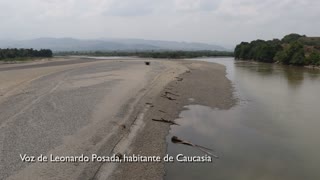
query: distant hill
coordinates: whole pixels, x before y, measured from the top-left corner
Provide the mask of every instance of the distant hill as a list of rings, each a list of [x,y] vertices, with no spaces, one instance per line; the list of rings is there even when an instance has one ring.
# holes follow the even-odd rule
[[[0,48],[23,48],[46,49],[50,49],[55,52],[64,51],[134,51],[157,50],[174,50],[197,51],[201,50],[222,51],[228,51],[228,50],[220,46],[202,43],[177,42],[173,41],[160,41],[154,40],[132,39],[111,39],[89,40],[83,40],[71,38],[37,38],[39,39],[23,40],[0,40]]]
[[[320,37],[302,37],[298,39],[299,41],[306,45],[313,46],[315,46],[320,47]]]
[[[320,37],[302,37],[297,40],[304,45],[304,48],[306,56],[310,56],[310,54],[312,54],[314,52],[320,53]]]
[[[266,41],[262,40],[257,40],[250,42],[242,42],[236,46],[234,53],[236,59],[247,60],[251,60],[271,63],[276,62],[284,64],[301,66],[306,65],[320,65],[320,37],[308,37],[304,35],[294,34],[289,34],[284,37],[280,40],[276,39]]]

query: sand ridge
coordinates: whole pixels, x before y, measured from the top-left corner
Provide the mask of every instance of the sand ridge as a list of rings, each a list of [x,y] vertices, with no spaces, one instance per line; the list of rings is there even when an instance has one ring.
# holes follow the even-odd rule
[[[164,119],[170,121],[175,120],[186,105],[197,104],[208,106],[212,108],[229,109],[238,101],[233,96],[233,88],[230,81],[226,78],[226,70],[224,66],[217,64],[205,62],[181,60],[179,63],[188,69],[182,74],[174,78],[174,80],[167,84],[150,102],[153,106],[144,116],[145,126],[143,129],[137,136],[131,147],[129,154],[139,154],[149,156],[157,156],[164,157],[166,153],[166,136],[169,132],[170,124],[156,121],[152,121],[152,119]],[[165,174],[164,167],[164,162],[160,163],[122,163],[114,170],[112,175],[107,179],[163,179]]]

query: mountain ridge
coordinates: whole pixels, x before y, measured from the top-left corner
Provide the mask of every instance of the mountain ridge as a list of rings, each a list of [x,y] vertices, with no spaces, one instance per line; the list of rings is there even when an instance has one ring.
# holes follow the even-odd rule
[[[167,41],[159,40],[131,39],[104,38],[98,39],[79,39],[67,37],[61,38],[41,37],[43,38],[38,38],[26,40],[16,40],[8,39],[0,40],[0,48],[23,48],[46,49],[50,49],[56,52],[63,51],[125,51],[164,50],[181,50],[196,51],[200,50],[223,51],[233,51],[228,49],[221,46],[206,43],[188,42]]]

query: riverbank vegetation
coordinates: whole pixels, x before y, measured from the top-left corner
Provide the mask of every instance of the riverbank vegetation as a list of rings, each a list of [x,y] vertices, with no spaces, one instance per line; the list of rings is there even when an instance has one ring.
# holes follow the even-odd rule
[[[223,51],[91,51],[87,52],[75,51],[70,51],[66,52],[59,52],[55,53],[55,55],[60,56],[81,55],[92,56],[104,56],[108,57],[117,56],[131,56],[149,58],[165,58],[176,59],[187,58],[208,57],[215,57],[220,56],[233,57],[233,52]]]
[[[319,66],[320,64],[320,38],[316,37],[308,37],[304,35],[294,34],[289,34],[280,40],[276,39],[266,41],[262,40],[257,40],[250,42],[243,42],[236,46],[234,54],[236,59],[243,60],[252,60],[262,62],[273,63],[275,62],[290,65],[302,66],[306,65]]]
[[[7,48],[9,49],[0,49],[0,61],[20,61],[27,60],[31,58],[37,58],[52,57],[53,55],[52,51],[48,49],[34,50],[36,49],[19,49],[15,48],[11,49]]]

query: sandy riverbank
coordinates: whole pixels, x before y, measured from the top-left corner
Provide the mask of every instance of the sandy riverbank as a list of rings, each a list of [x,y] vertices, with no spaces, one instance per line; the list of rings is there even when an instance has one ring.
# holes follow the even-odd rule
[[[152,105],[145,114],[143,119],[145,126],[139,133],[134,140],[130,148],[129,154],[137,154],[147,156],[157,156],[164,157],[166,153],[166,142],[165,138],[169,131],[170,125],[166,123],[153,121],[152,119],[163,119],[172,121],[178,118],[179,114],[184,108],[185,105],[196,104],[207,106],[212,108],[227,109],[231,108],[235,104],[236,100],[233,96],[233,88],[230,81],[226,77],[225,67],[221,65],[212,63],[196,61],[186,61],[180,60],[179,64],[187,68],[185,72],[166,85],[164,89],[147,102],[152,104]],[[161,179],[165,176],[164,163],[125,163],[117,164],[113,171],[109,174],[107,173],[108,164],[100,173],[101,177],[97,176],[97,179],[120,179]]]
[[[95,60],[79,57],[47,62],[36,62],[14,65],[0,65],[0,95],[1,151],[0,156],[5,165],[0,167],[0,177],[10,177],[10,179],[131,179],[161,179],[164,175],[164,163],[99,163],[95,162],[81,163],[22,163],[19,157],[19,153],[25,153],[36,156],[42,154],[62,156],[92,155],[111,156],[116,153],[127,154],[136,154],[148,156],[163,156],[166,151],[166,144],[165,139],[170,127],[167,123],[152,121],[152,119],[160,119],[175,120],[185,105],[196,104],[223,109],[230,108],[234,103],[231,83],[227,78],[224,66],[206,62],[178,60],[151,60],[151,66],[144,65],[145,59],[135,59]]]

